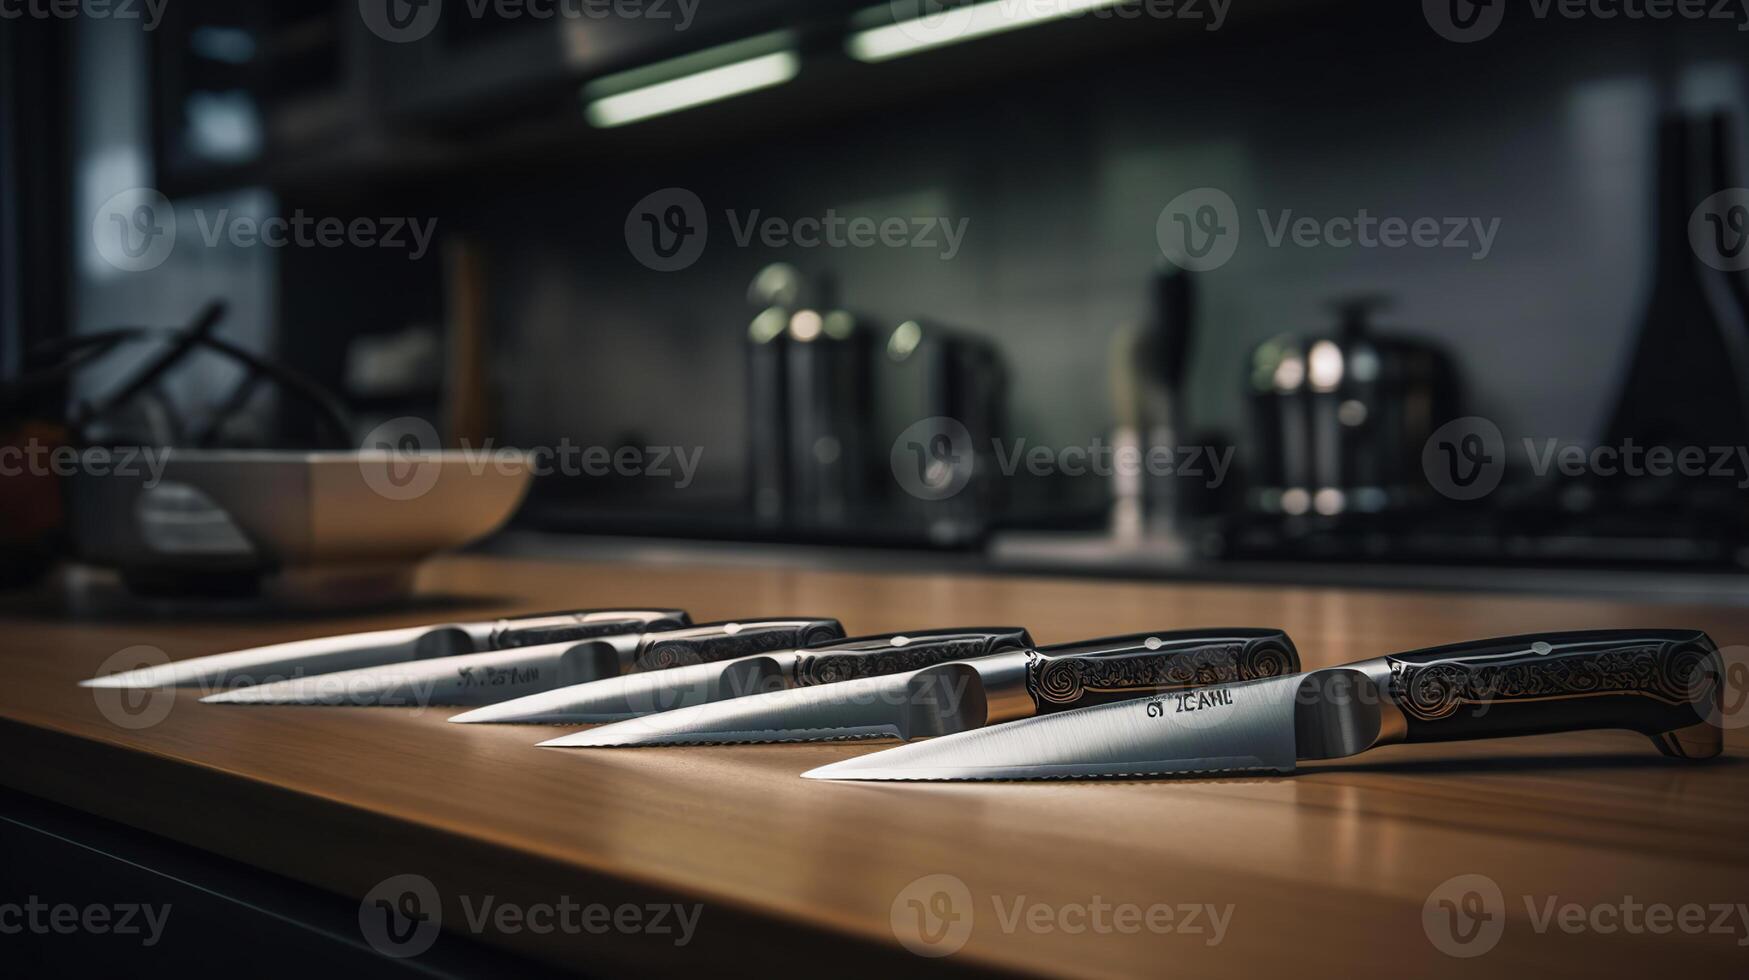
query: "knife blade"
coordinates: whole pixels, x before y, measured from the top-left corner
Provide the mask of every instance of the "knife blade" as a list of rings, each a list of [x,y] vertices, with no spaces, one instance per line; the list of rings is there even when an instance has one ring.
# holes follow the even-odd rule
[[[940,664],[906,672],[773,692],[637,718],[540,743],[550,747],[627,747],[657,745],[758,743],[932,736],[1154,692],[1297,672],[1298,653],[1282,631],[1257,629],[1206,629],[1129,635]]]
[[[199,657],[83,680],[81,686],[98,688],[196,687],[215,688],[240,686],[381,665],[587,639],[635,631],[649,631],[682,627],[691,623],[687,613],[677,609],[606,609],[537,614],[487,621],[417,626],[306,639]]]
[[[1700,759],[1721,753],[1721,662],[1711,638],[1692,630],[1606,630],[1509,637],[1405,653],[1299,675],[1201,689],[1103,705],[894,748],[811,770],[806,778],[840,780],[991,780],[1292,773],[1300,760],[1346,758],[1384,744],[1437,742],[1619,727],[1645,733],[1666,756]]]
[[[866,636],[798,650],[781,651],[719,662],[695,664],[658,672],[630,674],[547,691],[479,708],[448,719],[455,723],[597,724],[772,691],[888,674],[1035,646],[1027,630],[1017,627],[926,630]]]
[[[204,703],[391,706],[478,705],[623,673],[656,670],[807,645],[844,635],[837,620],[814,618],[783,618],[707,624],[657,632],[630,632],[573,643],[559,643],[337,672],[221,692],[201,699]]]

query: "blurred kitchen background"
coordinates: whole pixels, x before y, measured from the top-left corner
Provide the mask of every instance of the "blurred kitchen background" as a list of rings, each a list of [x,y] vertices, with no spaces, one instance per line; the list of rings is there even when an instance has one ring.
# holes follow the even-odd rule
[[[1571,591],[1744,601],[1749,429],[1749,293],[1745,290],[1749,82],[1742,9],[1731,20],[1535,15],[1534,5],[1237,0],[1123,4],[1014,0],[950,7],[816,0],[562,3],[138,0],[138,16],[30,17],[0,21],[0,278],[7,442],[336,450],[419,441],[422,419],[444,444],[623,450],[647,472],[540,474],[506,532],[482,546],[525,553]],[[7,543],[20,584],[81,548],[54,488],[9,477]],[[361,220],[401,240],[273,247],[208,233],[215,223],[277,216]],[[1631,446],[1701,450],[1707,473],[1633,475],[1547,463],[1546,452]],[[1365,248],[1329,220],[1435,219],[1428,243]],[[828,216],[896,231],[807,248]],[[174,209],[174,247],[152,253],[155,195]],[[126,325],[173,330],[99,344],[80,341]],[[203,330],[246,359],[189,339]]]

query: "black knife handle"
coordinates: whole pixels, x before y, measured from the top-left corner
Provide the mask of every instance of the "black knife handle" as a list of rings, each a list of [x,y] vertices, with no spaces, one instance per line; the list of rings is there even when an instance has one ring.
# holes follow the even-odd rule
[[[1388,698],[1404,715],[1407,742],[1448,741],[1609,728],[1629,729],[1649,736],[1664,754],[1688,758],[1708,758],[1722,751],[1722,663],[1712,638],[1698,630],[1607,630],[1538,634],[1464,643],[1385,657],[1390,673]]]
[[[1155,692],[1258,679],[1300,672],[1298,652],[1285,632],[1272,629],[1205,629],[1137,634],[1045,647],[1028,658],[1027,688],[1040,714],[1142,697]]]
[[[648,635],[642,638],[632,662],[636,671],[658,670],[699,663],[714,662],[776,651],[800,648],[844,637],[843,627],[835,618],[791,617],[713,623]]]
[[[643,633],[683,628],[691,624],[688,612],[677,609],[605,609],[528,615],[506,618],[494,623],[485,650],[500,650],[574,641],[627,633]]]
[[[1018,627],[996,627],[929,630],[882,634],[832,642],[809,649],[797,662],[793,677],[799,687],[904,672],[946,662],[976,658],[1012,650],[1030,650],[1035,644],[1026,629]]]

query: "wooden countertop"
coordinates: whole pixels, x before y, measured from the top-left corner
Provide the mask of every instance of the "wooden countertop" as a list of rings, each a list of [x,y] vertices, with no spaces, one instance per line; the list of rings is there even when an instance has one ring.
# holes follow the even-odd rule
[[[0,613],[0,783],[356,898],[392,874],[423,874],[442,895],[445,926],[467,929],[463,897],[521,903],[703,903],[695,937],[682,949],[672,935],[504,933],[489,927],[478,938],[567,967],[612,974],[701,965],[742,974],[808,966],[852,973],[980,969],[1069,975],[1288,976],[1446,976],[1492,967],[1571,977],[1749,967],[1749,806],[1749,731],[1729,730],[1726,757],[1707,764],[1664,760],[1642,736],[1615,732],[1384,749],[1282,778],[1071,783],[855,784],[800,780],[798,773],[882,743],[590,751],[534,750],[551,729],[446,725],[447,709],[222,708],[179,691],[159,723],[130,730],[76,682],[124,647],[154,645],[176,658],[353,629],[584,606],[685,606],[701,621],[769,614],[836,615],[853,634],[975,623],[1021,623],[1043,644],[1102,634],[1196,626],[1280,626],[1293,635],[1309,668],[1479,636],[1579,627],[1703,627],[1723,646],[1746,642],[1749,611],[1500,597],[746,569],[543,563],[455,557],[427,567],[420,588],[455,606],[326,619],[202,621],[65,617],[13,604]],[[1500,925],[1498,943],[1480,961],[1447,956],[1428,938],[1453,924],[1441,898],[1464,902],[1467,886],[1435,891],[1455,875],[1485,875],[1501,897],[1458,925]],[[971,925],[963,949],[931,960],[906,952],[895,933],[916,928],[911,898]],[[1683,932],[1683,906],[1708,906],[1700,933]]]

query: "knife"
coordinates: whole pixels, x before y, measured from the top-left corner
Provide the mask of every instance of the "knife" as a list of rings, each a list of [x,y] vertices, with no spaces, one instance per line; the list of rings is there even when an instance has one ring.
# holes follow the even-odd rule
[[[1300,760],[1345,758],[1385,744],[1435,742],[1612,728],[1639,731],[1668,756],[1700,759],[1722,752],[1720,668],[1716,647],[1705,633],[1689,630],[1606,630],[1521,636],[1445,646],[1291,676],[1113,703],[877,752],[805,772],[808,778],[852,780],[963,780],[1292,773]]]
[[[1160,691],[1292,673],[1299,669],[1297,651],[1280,630],[1217,629],[1135,634],[941,664],[907,672],[769,693],[638,718],[540,743],[552,747],[615,747],[661,745],[754,743],[932,736]]]
[[[1014,627],[927,630],[867,636],[804,649],[775,652],[720,662],[701,663],[658,672],[625,675],[539,693],[479,708],[448,719],[455,723],[597,724],[772,691],[896,673],[946,662],[985,656],[1008,650],[1032,649],[1034,642],[1024,628]]]
[[[631,632],[570,643],[558,643],[332,673],[228,691],[203,698],[206,703],[249,704],[396,705],[479,705],[623,673],[646,671],[805,646],[844,636],[837,620],[799,617],[706,624],[656,632]]]
[[[603,636],[682,627],[691,623],[686,612],[677,609],[653,610],[613,609],[538,614],[488,621],[420,626],[307,639],[188,659],[80,681],[81,686],[97,688],[200,687],[228,687],[438,657],[517,648]]]

